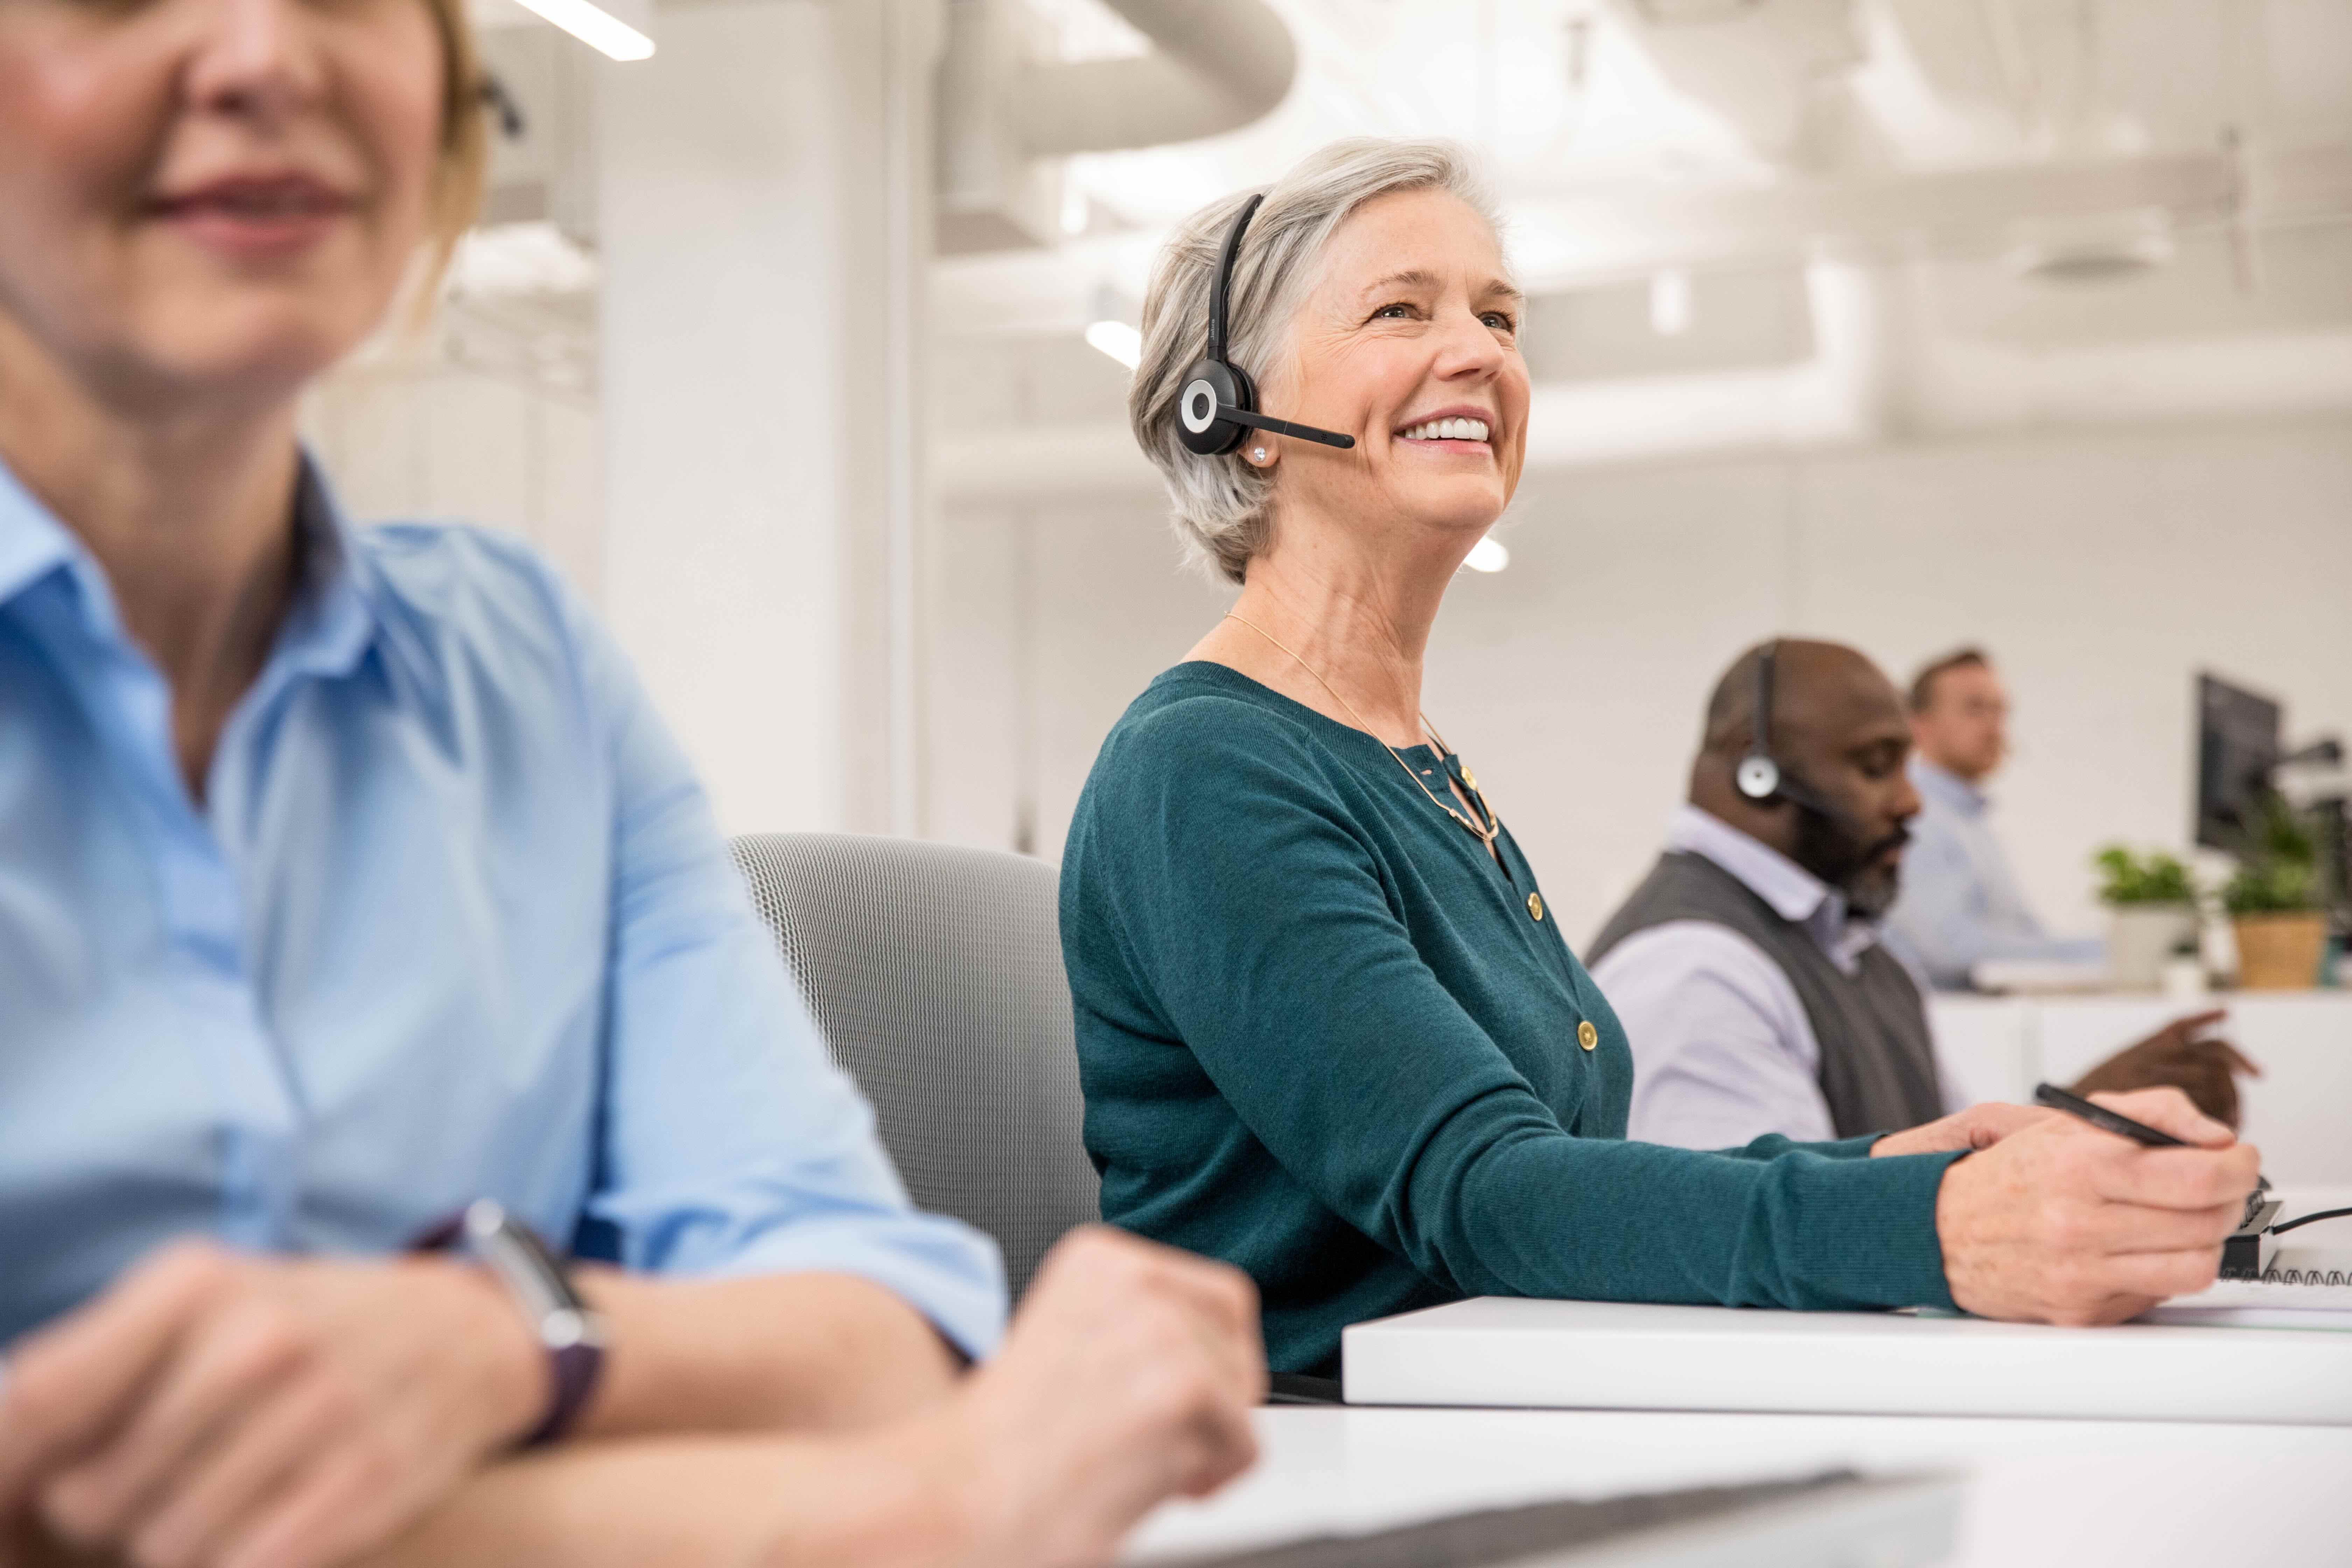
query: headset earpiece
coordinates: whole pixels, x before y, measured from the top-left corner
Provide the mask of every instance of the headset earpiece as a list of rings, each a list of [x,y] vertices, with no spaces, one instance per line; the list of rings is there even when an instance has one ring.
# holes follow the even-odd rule
[[[1256,394],[1248,375],[1227,358],[1229,294],[1242,237],[1264,198],[1254,195],[1244,205],[1223,241],[1211,298],[1205,356],[1187,370],[1177,402],[1178,433],[1185,448],[1202,457],[1231,453],[1240,446],[1244,429],[1257,429],[1306,439],[1339,448],[1353,447],[1353,437],[1273,418],[1256,413]]]
[[[1244,437],[1244,426],[1228,416],[1234,411],[1250,412],[1255,406],[1254,388],[1245,374],[1227,363],[1204,359],[1189,369],[1178,404],[1180,437],[1188,450],[1207,457],[1235,450]]]
[[[1734,775],[1738,789],[1744,797],[1759,804],[1769,802],[1780,793],[1781,781],[1778,765],[1770,757],[1751,752],[1738,763]]]

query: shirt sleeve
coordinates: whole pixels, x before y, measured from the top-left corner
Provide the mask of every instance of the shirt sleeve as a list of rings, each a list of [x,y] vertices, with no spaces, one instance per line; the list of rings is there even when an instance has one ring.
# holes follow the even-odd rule
[[[1870,1161],[1791,1146],[1768,1158],[1741,1158],[1570,1134],[1418,956],[1387,892],[1377,858],[1351,829],[1339,796],[1318,779],[1320,759],[1270,714],[1223,702],[1216,723],[1160,724],[1183,710],[1162,710],[1125,737],[1138,752],[1107,773],[1097,845],[1108,858],[1109,916],[1146,993],[1242,1121],[1278,1163],[1336,1213],[1431,1279],[1459,1293],[1815,1308],[1949,1304],[1932,1216],[1946,1155]]]
[[[1904,852],[1901,895],[1888,922],[1937,989],[1967,989],[1976,964],[1994,960],[2032,960],[2094,963],[2105,957],[2105,944],[2095,939],[2053,938],[2021,914],[2019,924],[1995,919],[1975,863],[1959,832],[1927,813],[1915,823],[1913,841]]]
[[[1818,1082],[1819,1048],[1809,1020],[1787,976],[1745,936],[1709,921],[1676,921],[1642,931],[1620,942],[1594,968],[1593,974],[1627,1031],[1637,1069],[1627,1136],[1640,1141],[1697,1149],[1726,1148],[1775,1133],[1793,1142],[1828,1142],[1835,1136],[1832,1120]]]
[[[1006,1310],[1003,1267],[992,1242],[954,1220],[916,1212],[876,1134],[870,1108],[834,1060],[803,997],[753,910],[694,773],[615,646],[576,611],[573,625],[588,700],[607,723],[616,788],[614,890],[599,1168],[587,1215],[616,1231],[623,1265],[664,1273],[720,1275],[821,1271],[855,1275],[879,1284],[913,1306],[968,1355],[985,1356],[1000,1339]]]

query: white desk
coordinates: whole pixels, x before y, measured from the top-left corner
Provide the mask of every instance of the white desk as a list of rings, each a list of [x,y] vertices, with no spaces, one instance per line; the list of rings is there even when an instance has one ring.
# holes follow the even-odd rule
[[[1129,1560],[1270,1543],[1307,1534],[1386,1528],[1464,1510],[1698,1485],[1792,1478],[1843,1467],[1874,1475],[1957,1469],[1970,1477],[1956,1568],[2342,1568],[2352,1562],[2352,1429],[2179,1424],[1646,1413],[1270,1408],[1256,1416],[1264,1453],[1258,1469],[1208,1502],[1168,1504],[1149,1519],[1129,1546]]]
[[[2263,1148],[2266,1173],[2282,1186],[2352,1187],[2352,990],[2291,993],[2231,993],[2201,1005],[2227,1007],[2229,1036],[2265,1070],[2261,1079],[2241,1079],[2244,1136]],[[2069,1081],[2108,1054],[2196,1007],[2137,994],[2035,998],[1935,997],[1931,1009],[1940,1057],[1968,1099],[2024,1101],[2038,1080]]]

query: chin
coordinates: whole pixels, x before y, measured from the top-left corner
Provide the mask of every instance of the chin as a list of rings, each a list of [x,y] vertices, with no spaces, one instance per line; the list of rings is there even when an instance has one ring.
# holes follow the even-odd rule
[[[1403,500],[1406,510],[1430,528],[1481,536],[1499,520],[1508,499],[1491,478],[1466,479],[1450,483],[1424,482],[1412,486]]]
[[[149,313],[136,345],[125,345],[154,384],[244,401],[289,396],[348,354],[373,328],[382,311],[357,301],[292,293],[226,299],[209,302],[173,300]]]
[[[1900,891],[1899,879],[1894,874],[1864,877],[1848,890],[1848,904],[1853,912],[1871,920],[1881,919],[1894,907]]]

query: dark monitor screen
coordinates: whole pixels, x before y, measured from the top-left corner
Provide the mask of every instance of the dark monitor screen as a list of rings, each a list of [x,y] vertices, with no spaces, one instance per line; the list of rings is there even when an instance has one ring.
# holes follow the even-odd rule
[[[2198,779],[2195,837],[2199,845],[2225,850],[2241,847],[2248,826],[2257,821],[2259,802],[2271,786],[2271,774],[2281,756],[2281,706],[2276,702],[2205,673],[2198,677]]]

